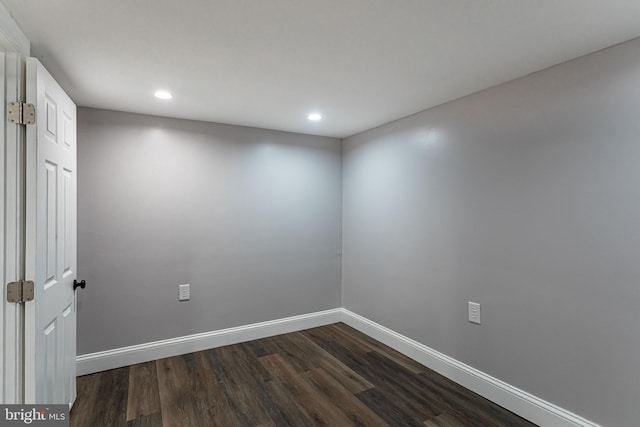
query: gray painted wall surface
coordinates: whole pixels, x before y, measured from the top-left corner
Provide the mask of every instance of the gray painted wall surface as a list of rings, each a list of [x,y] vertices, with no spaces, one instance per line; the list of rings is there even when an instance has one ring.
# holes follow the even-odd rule
[[[343,305],[351,310],[522,389],[606,426],[633,426],[640,420],[640,202],[640,38],[435,108],[347,139],[343,156]],[[482,326],[467,323],[467,301],[482,303]]]
[[[341,306],[341,149],[340,140],[264,130],[81,108],[78,115],[78,277],[88,281],[87,289],[78,292],[78,354],[82,354],[313,312]],[[178,302],[178,284],[191,283],[191,302]]]

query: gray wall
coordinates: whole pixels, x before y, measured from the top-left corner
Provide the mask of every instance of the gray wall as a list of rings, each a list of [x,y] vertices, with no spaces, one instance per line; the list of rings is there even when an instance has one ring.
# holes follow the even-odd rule
[[[640,38],[432,109],[347,139],[343,156],[343,305],[351,310],[522,389],[607,426],[633,426],[640,420],[640,278]],[[482,303],[482,326],[467,323],[467,301]]]
[[[89,283],[79,294],[78,315],[78,355],[87,353],[340,307],[341,303],[341,144],[337,139],[81,108],[78,117],[78,277]],[[191,283],[191,302],[178,302],[178,284]]]

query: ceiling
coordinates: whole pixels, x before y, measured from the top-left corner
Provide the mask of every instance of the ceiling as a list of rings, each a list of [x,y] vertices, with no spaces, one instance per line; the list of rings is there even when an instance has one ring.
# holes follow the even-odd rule
[[[338,137],[344,137],[614,44],[640,36],[640,2],[636,0],[196,0],[56,0],[1,0],[32,42],[32,55],[39,58],[79,106],[84,106]],[[156,100],[152,94],[159,88],[171,91],[175,97],[169,101]],[[323,121],[311,122],[305,117],[314,110],[323,114]]]

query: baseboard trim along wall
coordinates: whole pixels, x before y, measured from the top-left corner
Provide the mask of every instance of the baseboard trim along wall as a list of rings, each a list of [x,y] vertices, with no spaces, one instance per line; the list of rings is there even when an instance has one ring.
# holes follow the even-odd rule
[[[558,406],[530,394],[450,357],[348,310],[342,308],[342,321],[352,327],[398,351],[470,390],[540,426],[567,427],[601,427],[596,424]]]
[[[343,308],[329,310],[237,327],[137,345],[77,356],[77,375],[83,375],[154,360],[267,337],[342,322],[385,344],[437,372],[503,407],[541,426],[566,427],[602,427],[558,406],[530,394],[387,328],[357,314]]]
[[[77,356],[76,361],[76,371],[78,376],[145,362],[233,344],[326,325],[342,321],[342,308],[329,310],[225,329],[163,340]]]

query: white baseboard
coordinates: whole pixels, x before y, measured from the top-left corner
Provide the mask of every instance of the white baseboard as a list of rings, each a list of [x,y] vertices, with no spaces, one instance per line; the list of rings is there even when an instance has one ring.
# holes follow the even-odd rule
[[[340,322],[342,317],[342,309],[333,309],[324,311],[225,329],[136,345],[99,352],[76,356],[76,370],[78,376],[145,362],[248,341]]]
[[[564,427],[602,427],[594,423],[566,410],[517,388],[374,322],[343,308],[329,310],[226,329],[153,342],[77,356],[77,375],[83,375],[154,360],[253,340],[286,333],[342,322],[389,346],[446,377],[528,420],[541,426]]]
[[[600,426],[571,412],[530,394],[413,340],[348,310],[342,309],[342,321],[348,325],[379,341],[463,386],[530,421],[541,426],[564,427],[600,427]]]

